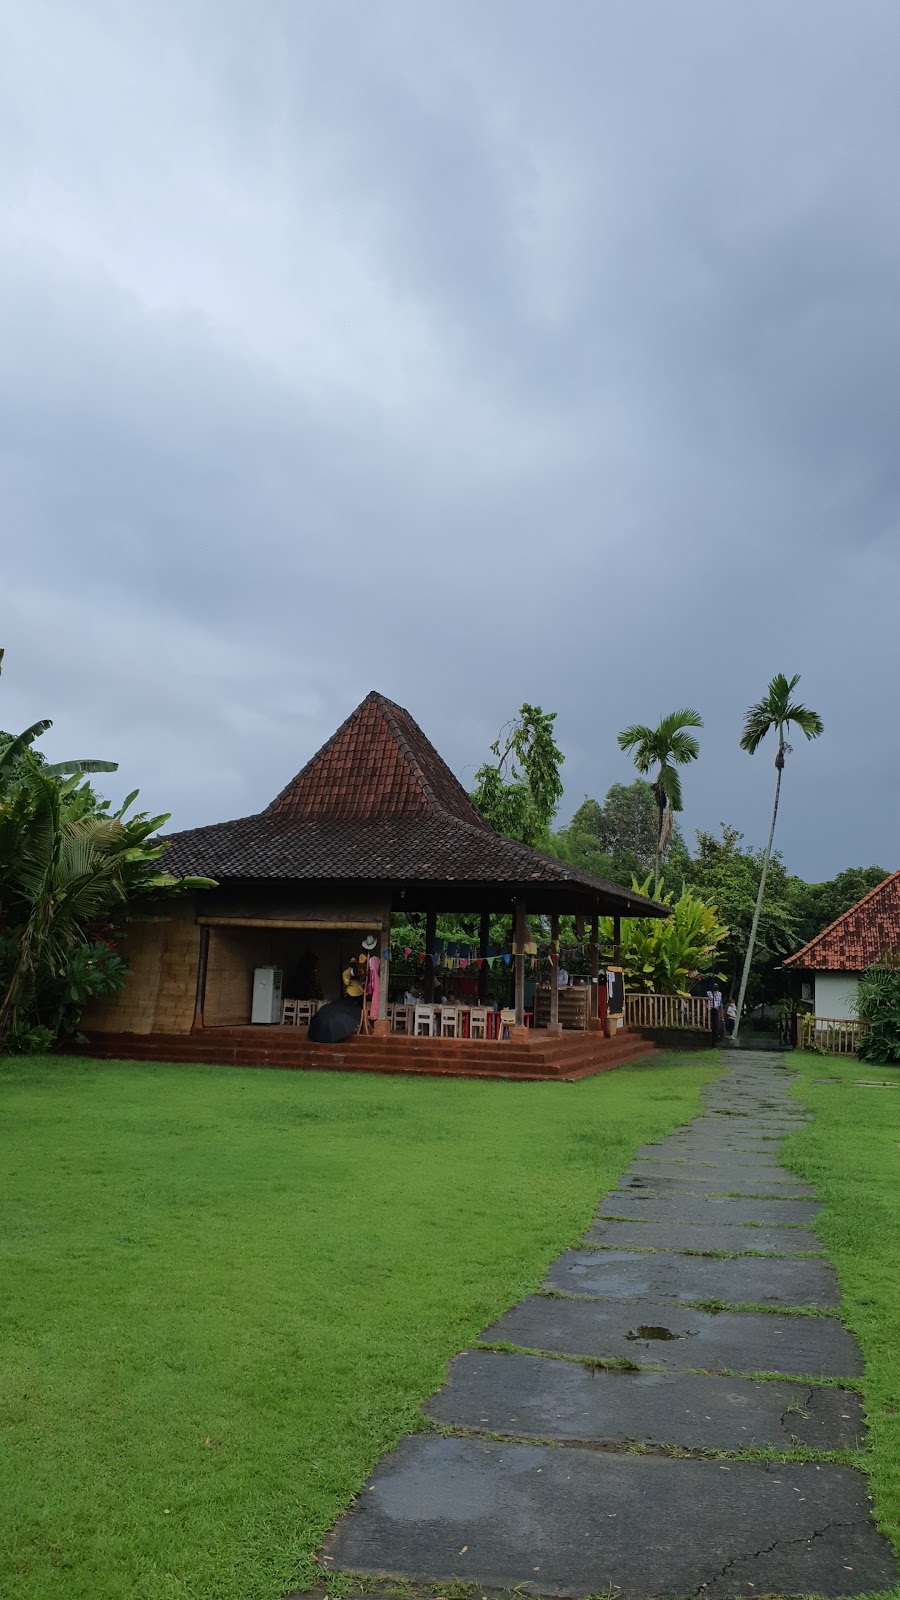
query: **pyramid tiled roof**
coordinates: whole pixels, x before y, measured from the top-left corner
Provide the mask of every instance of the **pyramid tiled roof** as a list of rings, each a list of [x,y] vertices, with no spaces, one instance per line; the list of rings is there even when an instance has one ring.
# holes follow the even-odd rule
[[[307,822],[326,818],[371,821],[375,819],[445,815],[484,829],[488,827],[460,783],[408,712],[373,690],[267,808],[266,815]]]
[[[785,965],[813,971],[862,971],[887,952],[900,953],[900,870],[884,880],[799,951],[785,961]]]
[[[219,882],[266,883],[303,880],[393,884],[503,886],[517,892],[541,888],[607,913],[667,915],[665,908],[496,833],[482,817],[455,776],[406,710],[373,691],[262,813],[169,835],[163,864],[172,874],[210,876]]]

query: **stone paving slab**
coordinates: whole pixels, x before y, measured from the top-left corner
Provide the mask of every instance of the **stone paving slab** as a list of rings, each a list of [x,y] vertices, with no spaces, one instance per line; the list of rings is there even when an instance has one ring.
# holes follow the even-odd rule
[[[760,1157],[772,1160],[783,1142],[781,1138],[741,1140],[733,1136],[730,1138],[710,1133],[701,1138],[672,1139],[641,1147],[635,1154],[636,1160],[645,1157],[671,1159],[679,1157],[699,1160],[721,1158],[744,1151],[752,1157]]]
[[[619,1186],[621,1190],[653,1190],[732,1195],[777,1198],[815,1198],[816,1192],[813,1187],[793,1178],[785,1170],[773,1167],[755,1169],[733,1168],[727,1165],[709,1168],[659,1163],[657,1172],[650,1166],[633,1167],[623,1175]]]
[[[703,1109],[695,1121],[706,1122],[715,1117],[738,1122],[744,1119],[756,1120],[761,1124],[768,1122],[801,1122],[809,1120],[809,1112],[789,1104],[780,1105],[765,1105],[755,1098],[740,1099],[726,1097],[718,1099],[705,1098]]]
[[[898,1572],[889,1546],[869,1521],[865,1478],[852,1469],[830,1464],[779,1465],[618,1455],[573,1446],[568,1448],[413,1434],[384,1459],[326,1544],[325,1561],[334,1568],[443,1583],[454,1580],[560,1596],[595,1594],[614,1588],[630,1600],[703,1594],[711,1600],[755,1593],[836,1596],[891,1589]]]
[[[703,1095],[701,1116],[718,1113],[728,1117],[746,1114],[776,1116],[808,1116],[809,1112],[800,1104],[787,1098],[777,1098],[754,1091],[743,1094],[730,1088],[721,1089],[716,1085],[710,1085]],[[732,1082],[727,1078],[726,1083]]]
[[[819,1202],[808,1200],[777,1200],[765,1198],[738,1198],[629,1190],[616,1190],[607,1194],[601,1204],[598,1217],[613,1216],[635,1221],[680,1222],[750,1224],[757,1223],[781,1226],[811,1225],[822,1208]]]
[[[795,1256],[810,1252],[823,1253],[822,1242],[815,1233],[805,1229],[769,1227],[749,1228],[744,1225],[723,1223],[717,1224],[676,1223],[628,1221],[624,1222],[600,1220],[595,1222],[585,1235],[586,1242],[624,1249],[709,1252],[750,1252],[776,1255]]]
[[[452,1361],[448,1383],[423,1407],[428,1415],[442,1424],[494,1434],[612,1444],[668,1445],[686,1449],[745,1450],[753,1446],[788,1450],[799,1446],[822,1450],[860,1447],[866,1431],[858,1393],[830,1386],[806,1386],[772,1380],[760,1381],[680,1373],[622,1372],[589,1369],[580,1363],[508,1353],[469,1350]]]
[[[665,1149],[661,1146],[647,1147],[649,1153],[636,1155],[633,1165],[648,1169],[677,1168],[715,1171],[721,1168],[764,1170],[775,1168],[782,1172],[789,1170],[778,1162],[778,1148],[771,1145],[757,1151],[740,1150],[729,1146],[713,1148],[697,1152]]]
[[[793,1316],[762,1312],[709,1312],[670,1301],[639,1299],[632,1301],[566,1298],[541,1295],[527,1297],[483,1331],[480,1337],[486,1343],[507,1342],[529,1350],[604,1360],[627,1359],[639,1365],[659,1364],[671,1370],[758,1372],[767,1371],[805,1377],[855,1377],[863,1371],[857,1344],[838,1318]]]
[[[751,1142],[783,1141],[797,1131],[796,1125],[780,1123],[763,1124],[746,1122],[735,1128],[727,1121],[718,1119],[698,1124],[689,1137],[693,1139],[703,1139],[710,1137],[717,1139]]]
[[[736,1304],[837,1307],[841,1295],[834,1271],[824,1259],[790,1259],[747,1256],[733,1259],[665,1253],[588,1250],[566,1252],[553,1263],[542,1287],[553,1290],[618,1299],[631,1299],[642,1296],[687,1301],[715,1299]]]

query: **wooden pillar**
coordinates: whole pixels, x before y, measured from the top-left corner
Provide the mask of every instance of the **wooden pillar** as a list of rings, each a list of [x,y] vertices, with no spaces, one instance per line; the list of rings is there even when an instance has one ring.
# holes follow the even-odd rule
[[[481,1004],[486,1002],[489,971],[487,959],[490,925],[490,916],[488,911],[482,911],[480,917],[478,955],[482,963],[478,971],[478,997]]]
[[[559,1022],[559,987],[558,983],[559,965],[559,916],[554,914],[550,920],[551,959],[550,970],[549,1031],[556,1033],[560,1031]]]
[[[593,1023],[598,1020],[600,1015],[599,1000],[599,913],[595,912],[591,922],[590,945],[590,1019]]]
[[[621,919],[619,915],[615,915],[613,922],[613,965],[618,966],[621,964]]]
[[[426,914],[425,947],[426,951],[424,967],[424,998],[427,1003],[432,1003],[434,999],[435,983],[435,969],[433,959],[433,952],[436,939],[436,913],[433,909],[429,909]]]
[[[204,1027],[204,1013],[210,931],[209,926],[200,926],[200,936],[194,1020],[192,1028],[197,1029]]]
[[[378,1035],[387,1035],[390,1030],[388,1018],[388,1004],[390,969],[390,929],[391,921],[389,905],[385,911],[381,925],[379,956],[380,960],[379,975],[379,1001],[377,1015],[373,1031]]]
[[[514,1001],[516,1026],[524,1029],[524,1008],[525,963],[524,946],[526,939],[526,926],[525,901],[519,897],[514,904],[514,934],[513,943],[514,957],[515,997]]]

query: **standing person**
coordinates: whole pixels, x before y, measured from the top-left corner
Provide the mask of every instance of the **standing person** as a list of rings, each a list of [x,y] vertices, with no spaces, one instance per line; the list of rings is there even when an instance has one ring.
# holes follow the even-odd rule
[[[709,1003],[709,1017],[711,1040],[713,1047],[718,1043],[720,1018],[723,1001],[722,993],[714,982],[707,991],[706,997]]]
[[[733,999],[728,1002],[725,1012],[725,1029],[726,1033],[729,1038],[733,1037],[737,1015],[737,1008]]]

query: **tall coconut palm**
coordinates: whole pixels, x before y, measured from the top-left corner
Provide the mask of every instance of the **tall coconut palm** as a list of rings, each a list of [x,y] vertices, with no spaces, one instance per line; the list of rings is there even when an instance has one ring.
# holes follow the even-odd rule
[[[699,754],[699,743],[689,729],[704,727],[702,717],[692,708],[683,708],[664,717],[655,729],[645,725],[634,725],[618,733],[618,744],[623,751],[632,751],[636,768],[642,776],[653,772],[652,785],[658,813],[654,881],[658,886],[660,875],[660,859],[671,830],[673,813],[683,810],[681,783],[678,768],[696,760]]]
[[[770,828],[742,975],[733,1037],[737,1038],[747,988],[771,855],[786,754],[790,753],[791,747],[786,741],[786,734],[794,727],[798,728],[809,742],[823,733],[823,722],[818,713],[791,698],[801,675],[796,674],[789,680],[781,673],[770,681],[765,697],[747,710],[740,742],[741,748],[752,756],[771,730],[777,735],[775,793]]]

